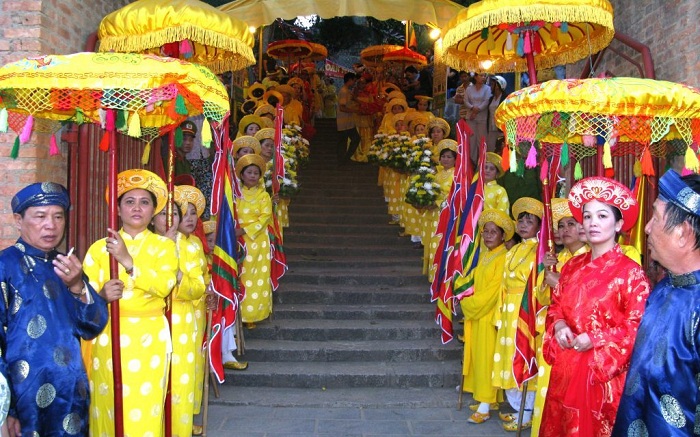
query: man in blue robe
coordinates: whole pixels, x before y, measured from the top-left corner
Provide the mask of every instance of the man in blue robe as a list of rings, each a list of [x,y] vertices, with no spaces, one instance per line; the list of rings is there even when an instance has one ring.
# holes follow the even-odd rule
[[[62,185],[50,182],[31,184],[19,191],[12,200],[12,209],[20,237],[14,245],[0,252],[0,286],[2,294],[0,301],[0,371],[9,383],[11,399],[7,420],[9,435],[48,435],[63,436],[88,435],[89,390],[87,376],[81,356],[80,339],[93,339],[105,328],[108,317],[106,301],[90,286],[82,271],[82,264],[74,254],[59,254],[56,249],[63,239],[67,214],[70,204],[68,193]]]
[[[667,270],[667,276],[657,284],[647,300],[646,309],[639,327],[623,394],[619,407],[612,436],[677,436],[700,435],[700,178],[698,174],[682,177],[670,169],[659,179],[659,196],[653,206],[653,214],[646,226],[651,257]]]

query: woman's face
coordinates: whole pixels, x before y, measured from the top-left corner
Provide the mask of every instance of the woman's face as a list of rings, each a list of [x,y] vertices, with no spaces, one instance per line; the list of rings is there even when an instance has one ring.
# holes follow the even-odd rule
[[[482,85],[486,82],[487,76],[486,74],[479,74],[475,75],[475,81],[477,85]]]
[[[570,249],[573,246],[578,246],[580,241],[579,232],[581,229],[581,225],[572,217],[564,217],[559,221],[558,226],[558,232],[563,245]]]
[[[455,165],[456,158],[455,153],[450,150],[446,150],[441,153],[440,158],[440,163],[443,167],[445,169],[449,169],[454,167]]]
[[[167,231],[167,207],[153,217],[153,224],[155,231],[158,235],[164,236]],[[180,213],[178,205],[174,205],[174,211],[172,223],[172,227],[179,228],[180,222]]]
[[[394,114],[405,112],[403,106],[399,105],[393,105],[391,109],[391,113]]]
[[[436,145],[437,144],[442,140],[444,139],[444,131],[441,129],[443,128],[435,127],[430,131],[430,136],[432,143]]]
[[[406,125],[404,121],[402,120],[397,120],[395,123],[395,128],[397,133],[405,132],[406,130]]]
[[[482,236],[484,243],[489,250],[492,250],[504,243],[504,231],[493,222],[487,222],[484,226],[482,232]]]
[[[539,231],[540,223],[538,217],[534,215],[530,214],[524,214],[518,219],[517,224],[517,232],[523,240],[535,237]]]
[[[238,150],[236,157],[239,158],[246,155],[255,153],[253,149],[250,147],[243,147]]]
[[[418,135],[425,134],[426,130],[426,126],[422,124],[419,124],[415,126],[414,131],[414,135]]]
[[[492,163],[490,162],[486,162],[484,168],[484,182],[489,182],[495,180],[498,174],[498,170],[496,166]]]
[[[250,123],[245,129],[244,133],[249,136],[253,136],[260,130],[260,126],[258,124],[254,123]]]
[[[118,207],[118,213],[124,227],[139,232],[145,230],[153,217],[155,208],[152,195],[149,191],[142,189],[132,189],[122,195]]]
[[[212,253],[214,249],[216,242],[216,232],[212,232],[205,235],[206,241],[209,249],[209,253]]]
[[[419,111],[424,112],[428,110],[429,104],[427,100],[418,100],[416,106],[417,111]]]
[[[197,218],[198,218],[196,209],[194,205],[190,203],[188,203],[187,209],[182,219],[178,228],[179,231],[188,236],[195,230],[197,223]]]
[[[257,186],[259,182],[261,175],[261,170],[255,165],[248,165],[241,173],[241,179],[243,183],[246,187],[251,188]]]
[[[274,141],[271,139],[264,139],[261,143],[261,156],[266,160],[270,160],[272,157],[273,152],[274,148]]]
[[[617,232],[619,232],[622,226],[622,220],[616,221],[613,211],[613,207],[609,205],[596,200],[592,200],[583,206],[583,226],[588,242],[592,245],[604,243],[608,243],[615,240]]]

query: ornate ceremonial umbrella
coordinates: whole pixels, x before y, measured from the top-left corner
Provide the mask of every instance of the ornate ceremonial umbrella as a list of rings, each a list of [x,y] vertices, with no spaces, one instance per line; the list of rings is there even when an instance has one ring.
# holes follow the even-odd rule
[[[608,0],[483,0],[469,6],[450,21],[444,33],[443,43],[446,65],[459,70],[482,72],[528,72],[532,84],[536,84],[536,70],[577,61],[599,51],[607,46],[614,37],[613,10]]]
[[[381,65],[385,54],[401,50],[404,46],[396,45],[390,45],[387,44],[383,45],[376,45],[367,47],[360,52],[360,59],[362,64],[368,67],[377,67]]]
[[[198,0],[138,0],[106,16],[100,24],[98,34],[100,41],[99,51],[129,52],[148,53],[182,59],[206,66],[216,73],[239,70],[256,63],[252,48],[254,40],[249,28],[248,24],[232,15],[226,14],[210,5]]]
[[[267,49],[268,55],[276,59],[287,61],[287,67],[291,66],[292,61],[299,61],[308,57],[313,53],[313,48],[309,42],[302,40],[286,39],[288,40],[280,40],[269,43]]]
[[[598,155],[598,173],[605,173],[603,167],[612,171],[612,156],[632,155],[641,163],[637,180],[642,182],[655,174],[652,156],[684,155],[686,171],[698,171],[698,146],[700,142],[700,91],[688,86],[670,82],[648,79],[619,77],[586,79],[554,80],[522,89],[511,94],[502,102],[495,113],[496,124],[505,132],[507,146],[504,150],[504,165],[513,171],[516,167],[516,153],[527,154],[532,166],[554,156],[560,157],[561,165],[567,165],[571,159],[577,160],[573,176],[578,179],[583,176],[579,161],[588,156]],[[632,239],[638,249],[643,250],[643,227],[646,220],[640,219],[632,233]],[[641,191],[645,189],[637,187],[639,200],[642,205]],[[539,148],[539,159],[535,156]]]
[[[229,105],[226,90],[216,76],[206,68],[175,59],[163,58],[151,55],[104,53],[79,53],[65,56],[53,55],[25,59],[0,67],[0,129],[8,127],[19,134],[11,155],[16,157],[21,143],[27,143],[33,130],[54,134],[65,122],[86,123],[103,123],[107,131],[100,144],[101,149],[109,152],[109,227],[117,230],[117,188],[116,135],[117,131],[149,141],[154,138],[173,131],[189,115],[203,114],[205,118],[203,132],[210,132],[209,123],[220,124],[229,114]],[[119,300],[111,302],[112,337],[115,386],[115,436],[123,435],[121,384],[121,362],[119,338]],[[118,278],[117,261],[110,255],[110,274],[112,278]]]
[[[317,43],[312,42],[308,42],[312,49],[312,53],[307,57],[305,59],[313,62],[318,61],[325,60],[328,56],[328,50],[324,45]]]
[[[383,62],[390,62],[399,63],[403,65],[404,67],[408,65],[423,66],[427,65],[427,61],[426,57],[417,52],[416,52],[406,47],[401,48],[401,49],[387,53],[383,57]]]

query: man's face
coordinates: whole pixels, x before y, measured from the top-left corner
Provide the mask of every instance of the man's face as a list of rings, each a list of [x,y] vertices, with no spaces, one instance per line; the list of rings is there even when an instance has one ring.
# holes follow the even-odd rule
[[[192,151],[194,144],[194,136],[190,135],[183,135],[183,139],[182,143],[181,150],[185,155]]]
[[[14,214],[17,225],[20,231],[20,235],[23,240],[32,246],[45,252],[53,250],[61,241],[64,235],[65,223],[65,212],[62,207],[55,205],[45,206],[30,207],[25,210],[23,218],[21,214]]]
[[[460,79],[461,83],[466,84],[468,83],[470,79],[470,75],[466,73],[460,75]]]
[[[417,74],[410,71],[406,71],[405,74],[405,78],[409,81],[411,82],[414,81],[417,75]]]
[[[674,233],[665,230],[666,222],[665,214],[667,202],[657,199],[653,205],[653,212],[651,217],[644,228],[647,235],[647,245],[650,251],[651,258],[659,263],[666,268],[670,270],[673,265],[673,246]]]

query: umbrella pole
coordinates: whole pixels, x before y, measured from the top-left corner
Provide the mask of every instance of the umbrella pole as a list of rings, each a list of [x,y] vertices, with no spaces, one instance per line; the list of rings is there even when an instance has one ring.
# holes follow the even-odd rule
[[[167,230],[173,225],[174,191],[175,149],[175,142],[174,131],[170,131],[168,135],[169,146],[168,161],[167,185],[168,191],[168,201],[166,206]],[[172,360],[168,369],[168,376],[164,408],[165,436],[170,437],[172,433]],[[172,343],[172,292],[165,298],[166,310],[166,317],[168,322]]]
[[[209,353],[209,348],[207,347],[205,354],[205,369],[203,393],[203,402],[204,404],[202,410],[202,436],[206,437],[207,433],[208,414],[209,402],[209,393],[210,377],[211,361]],[[207,326],[206,330],[207,336],[211,336],[212,310],[207,310]]]
[[[528,69],[528,73],[530,85],[534,85],[537,84],[537,78],[533,52],[530,49],[530,52],[525,54]],[[533,37],[531,32],[526,32],[525,37],[530,39],[530,47],[534,46],[533,45]]]
[[[528,381],[524,381],[522,388],[522,396],[517,423],[517,430],[516,437],[521,437],[523,416],[525,407],[527,391]]]
[[[259,29],[259,58],[258,65],[259,63],[258,72],[258,80],[262,81],[263,77],[263,35],[264,25],[261,25]]]
[[[115,436],[120,437],[124,436],[122,377],[120,342],[120,321],[119,300],[115,300],[110,305],[110,318],[113,373],[114,408]],[[109,227],[114,230],[118,229],[117,206],[118,199],[117,192],[117,173],[118,169],[117,140],[117,135],[116,128],[105,134],[110,134],[109,157]],[[111,253],[109,257],[110,274],[110,278],[114,279],[118,279],[119,275],[117,261]],[[113,110],[110,110],[113,117],[117,117]]]

